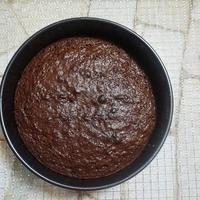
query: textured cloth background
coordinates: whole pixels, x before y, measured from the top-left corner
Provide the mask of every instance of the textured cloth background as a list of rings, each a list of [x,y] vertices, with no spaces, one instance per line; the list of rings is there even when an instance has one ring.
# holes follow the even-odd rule
[[[106,190],[90,192],[79,192],[62,189],[51,185],[39,179],[22,166],[10,150],[7,145],[2,134],[0,132],[0,199],[11,200],[47,200],[51,199],[62,200],[66,199],[73,200],[112,200],[130,200],[183,199],[187,200],[192,199],[200,199],[200,0],[195,0],[191,1],[187,0],[77,0],[66,1],[62,0],[39,0],[35,1],[21,0],[0,0],[0,76],[2,76],[8,62],[16,50],[28,37],[41,28],[53,22],[66,18],[84,16],[94,16],[109,19],[120,23],[134,30],[146,39],[155,49],[165,64],[171,78],[173,86],[175,102],[175,109],[172,127],[169,135],[162,149],[158,155],[148,167],[135,177],[128,181],[118,186]]]

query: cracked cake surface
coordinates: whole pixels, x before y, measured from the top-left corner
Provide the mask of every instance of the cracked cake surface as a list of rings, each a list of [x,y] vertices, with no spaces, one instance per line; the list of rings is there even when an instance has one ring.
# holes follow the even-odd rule
[[[19,134],[27,148],[41,163],[57,173],[73,177],[84,179],[102,177],[115,173],[135,160],[141,153],[148,141],[155,126],[156,117],[155,100],[150,82],[145,74],[135,60],[121,48],[110,42],[99,38],[85,37],[73,37],[66,38],[51,44],[39,52],[27,65],[17,85],[15,96],[15,116]]]

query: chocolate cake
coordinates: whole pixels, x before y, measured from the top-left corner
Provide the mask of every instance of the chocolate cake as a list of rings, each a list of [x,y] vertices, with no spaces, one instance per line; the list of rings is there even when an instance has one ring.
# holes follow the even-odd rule
[[[148,141],[154,128],[156,118],[155,105],[155,101],[151,85],[147,77],[135,60],[122,49],[116,45],[102,39],[89,37],[73,37],[66,38],[51,44],[37,54],[26,67],[17,85],[15,97],[15,116],[19,134],[27,148],[43,165],[58,173],[69,176],[84,179],[102,177],[115,173],[135,160],[141,153]]]

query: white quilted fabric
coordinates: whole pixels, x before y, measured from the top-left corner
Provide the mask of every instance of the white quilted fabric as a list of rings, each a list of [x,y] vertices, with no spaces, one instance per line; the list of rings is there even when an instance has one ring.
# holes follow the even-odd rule
[[[118,22],[132,29],[137,32],[147,40],[156,50],[165,64],[171,78],[173,86],[175,102],[175,112],[171,131],[162,149],[158,155],[149,166],[138,175],[130,180],[118,186],[106,190],[91,192],[80,192],[65,190],[51,185],[41,180],[33,175],[20,164],[8,147],[1,132],[0,135],[0,199],[13,200],[47,200],[51,199],[68,200],[136,200],[149,200],[200,199],[200,85],[200,5],[200,0],[195,0],[191,1],[187,0],[93,0],[37,0],[33,1],[23,0],[0,0],[0,76],[2,76],[8,62],[18,47],[32,34],[41,28],[56,21],[70,17],[89,16],[105,18]]]

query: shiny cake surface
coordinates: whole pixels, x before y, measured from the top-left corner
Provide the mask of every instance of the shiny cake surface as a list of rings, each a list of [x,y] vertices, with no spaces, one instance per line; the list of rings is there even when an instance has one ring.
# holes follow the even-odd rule
[[[19,133],[22,139],[30,152],[43,164],[54,171],[69,176],[80,178],[90,178],[103,177],[115,173],[129,164],[137,158],[144,148],[148,141],[155,125],[156,116],[155,109],[155,101],[150,83],[148,79],[135,60],[131,57],[121,48],[107,41],[98,38],[82,37],[71,37],[53,43],[38,53],[30,62],[25,69],[17,85],[15,97],[15,115]]]

